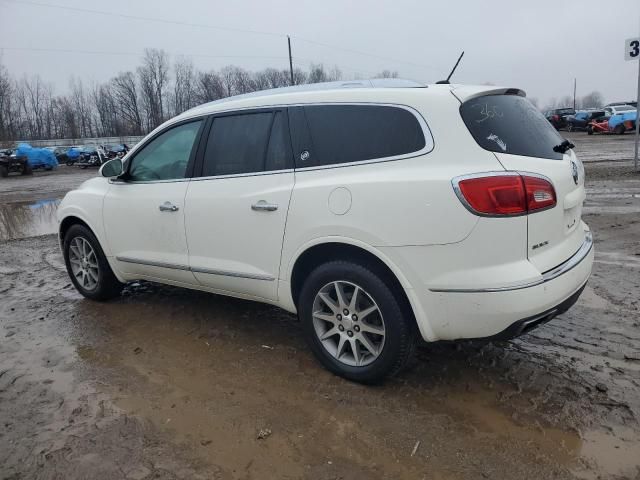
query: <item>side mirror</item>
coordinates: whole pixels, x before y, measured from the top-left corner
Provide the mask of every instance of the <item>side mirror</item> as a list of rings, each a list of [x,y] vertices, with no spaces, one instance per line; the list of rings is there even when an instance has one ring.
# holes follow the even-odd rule
[[[111,178],[119,176],[123,173],[123,164],[121,159],[117,158],[110,160],[105,163],[100,167],[99,172],[100,175],[107,178]]]

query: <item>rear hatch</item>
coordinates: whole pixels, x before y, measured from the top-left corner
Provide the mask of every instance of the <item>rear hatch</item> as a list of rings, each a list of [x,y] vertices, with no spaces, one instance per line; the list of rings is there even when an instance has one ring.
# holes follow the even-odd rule
[[[460,111],[467,128],[481,147],[493,152],[506,170],[533,174],[544,177],[551,182],[555,190],[557,203],[551,208],[527,214],[528,240],[527,250],[529,259],[542,273],[552,269],[565,261],[578,251],[584,240],[584,233],[581,223],[582,206],[585,196],[583,167],[572,149],[556,149],[564,140],[536,107],[531,104],[520,90],[503,90],[499,93],[491,92],[487,95],[477,94],[463,100]]]

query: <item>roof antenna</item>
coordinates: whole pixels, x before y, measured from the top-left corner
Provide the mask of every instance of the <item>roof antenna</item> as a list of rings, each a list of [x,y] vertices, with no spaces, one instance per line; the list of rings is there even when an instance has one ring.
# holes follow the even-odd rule
[[[435,83],[438,84],[450,84],[450,79],[453,74],[457,68],[464,54],[463,50],[446,80],[442,80]]]

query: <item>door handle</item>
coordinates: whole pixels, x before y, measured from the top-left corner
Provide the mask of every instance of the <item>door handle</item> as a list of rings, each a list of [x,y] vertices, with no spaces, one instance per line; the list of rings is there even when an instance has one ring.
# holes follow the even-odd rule
[[[278,205],[276,204],[267,203],[266,201],[262,200],[259,201],[251,206],[251,209],[255,211],[274,211],[278,209]]]
[[[165,202],[159,206],[159,210],[162,212],[175,212],[179,210],[179,207],[175,205],[168,201]]]

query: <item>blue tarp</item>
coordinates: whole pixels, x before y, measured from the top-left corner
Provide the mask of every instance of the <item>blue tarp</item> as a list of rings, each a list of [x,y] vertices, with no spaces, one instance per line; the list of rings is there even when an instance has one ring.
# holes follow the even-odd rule
[[[67,152],[67,157],[71,159],[75,159],[79,157],[82,154],[81,149],[77,148],[70,148]]]
[[[35,148],[30,145],[25,143],[20,143],[15,153],[18,156],[26,156],[29,164],[33,168],[44,168],[48,170],[57,168],[58,164],[57,160],[53,152],[44,148]]]
[[[628,112],[620,113],[616,114],[610,117],[608,121],[608,127],[611,132],[621,123],[630,121],[635,123],[637,116],[637,110],[633,110]]]

